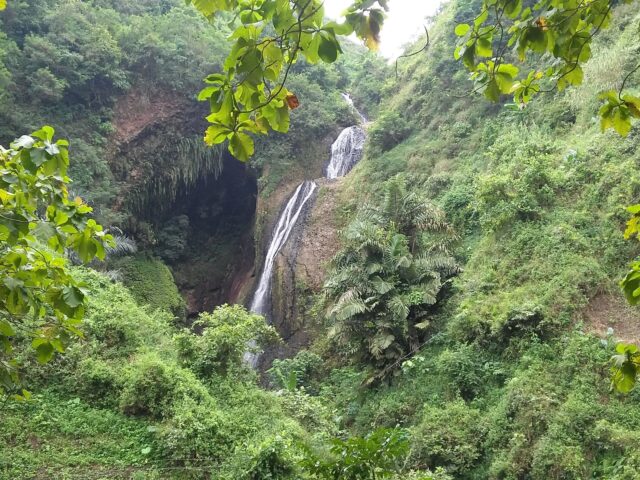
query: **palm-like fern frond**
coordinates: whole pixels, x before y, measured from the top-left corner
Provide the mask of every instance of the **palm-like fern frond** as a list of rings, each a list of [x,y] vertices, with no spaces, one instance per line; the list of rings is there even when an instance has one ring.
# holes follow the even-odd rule
[[[136,241],[132,239],[123,234],[114,234],[113,236],[114,244],[111,246],[106,246],[105,248],[106,258],[112,258],[130,255],[137,253],[137,246]]]
[[[459,266],[455,260],[455,259],[450,256],[439,253],[433,253],[431,254],[424,255],[417,257],[414,261],[417,269],[422,272],[427,272],[434,271],[439,272],[446,276],[450,276],[459,272]]]
[[[394,295],[387,303],[389,309],[397,319],[405,320],[408,318],[410,311],[410,305],[402,295]]]
[[[353,289],[344,292],[330,311],[330,316],[334,318],[339,322],[344,321],[359,314],[366,312],[367,306],[360,296],[359,292]]]

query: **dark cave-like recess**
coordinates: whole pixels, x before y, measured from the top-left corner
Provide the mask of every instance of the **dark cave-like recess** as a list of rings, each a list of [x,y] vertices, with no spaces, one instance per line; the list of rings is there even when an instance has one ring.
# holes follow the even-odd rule
[[[188,313],[192,317],[203,311],[210,311],[218,305],[237,300],[238,286],[252,269],[255,255],[253,241],[253,226],[256,208],[257,182],[255,173],[244,164],[230,157],[225,157],[222,172],[217,179],[210,175],[199,178],[196,184],[178,193],[171,205],[160,206],[161,198],[155,212],[148,211],[148,222],[152,224],[155,235],[153,251],[171,267],[178,287],[187,301]]]

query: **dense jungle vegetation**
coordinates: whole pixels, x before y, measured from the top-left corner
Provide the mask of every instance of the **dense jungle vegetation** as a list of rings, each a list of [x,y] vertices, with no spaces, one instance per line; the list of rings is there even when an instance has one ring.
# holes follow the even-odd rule
[[[179,0],[9,0],[0,15],[0,142],[10,149],[0,149],[0,234],[2,279],[0,321],[0,478],[267,479],[640,479],[640,391],[623,394],[611,388],[611,360],[618,342],[640,343],[640,313],[627,303],[618,284],[639,252],[638,242],[623,238],[629,205],[640,203],[639,126],[614,127],[615,110],[600,112],[599,92],[625,88],[633,96],[640,84],[634,69],[639,49],[637,4],[611,4],[611,24],[594,36],[581,78],[573,87],[530,96],[525,109],[503,96],[493,103],[480,96],[453,52],[469,31],[456,25],[473,24],[484,2],[450,0],[430,23],[428,49],[422,37],[395,69],[366,49],[342,41],[343,55],[329,64],[301,60],[293,65],[286,84],[301,106],[292,110],[288,134],[267,117],[271,135],[258,137],[245,165],[233,159],[222,145],[204,147],[203,132],[219,124],[219,106],[196,101],[204,78],[224,65],[234,20],[231,11],[210,20]],[[346,90],[369,119],[364,156],[346,178],[319,187],[320,228],[338,232],[332,261],[317,265],[318,288],[298,282],[286,295],[295,295],[309,342],[295,346],[296,354],[253,370],[243,361],[246,350],[277,350],[288,338],[245,307],[251,278],[234,275],[244,268],[259,268],[270,227],[295,182],[320,177],[332,140],[358,117],[340,97]],[[205,279],[217,289],[190,306]],[[617,109],[633,109],[633,101],[619,95]],[[338,47],[324,46],[322,56],[331,59]],[[611,112],[611,128],[603,132],[600,124]],[[371,25],[360,36],[372,41]],[[537,57],[523,63],[534,69]],[[242,288],[230,284],[243,277]]]

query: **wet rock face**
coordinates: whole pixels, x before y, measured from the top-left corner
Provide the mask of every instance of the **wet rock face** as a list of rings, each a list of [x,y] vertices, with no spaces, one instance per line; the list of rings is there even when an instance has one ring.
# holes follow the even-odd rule
[[[266,315],[268,319],[277,329],[284,341],[283,345],[266,352],[260,357],[253,357],[252,364],[264,370],[269,366],[274,358],[289,357],[309,344],[313,335],[312,330],[318,323],[312,311],[323,285],[328,264],[338,249],[338,232],[335,224],[336,192],[339,188],[339,182],[331,182],[346,175],[361,159],[366,136],[364,128],[355,124],[341,131],[331,146],[329,160],[324,169],[325,179],[304,182],[299,185],[282,213],[276,225],[281,222],[291,203],[302,188],[311,182],[314,186],[314,198],[304,205],[304,209],[285,243],[280,247],[277,255],[273,257],[273,239],[277,237],[277,227],[272,234],[271,243],[257,288],[258,295],[264,293],[265,273],[269,276],[271,292],[265,299],[255,298],[251,304],[252,310]],[[320,185],[319,193],[315,191],[315,185]]]
[[[299,350],[308,346],[312,341],[317,321],[312,311],[314,304],[315,296],[321,292],[329,262],[338,251],[338,226],[336,222],[336,194],[339,188],[339,184],[325,180],[317,180],[319,187],[316,197],[309,204],[305,213],[304,224],[299,225],[295,233],[278,256],[274,272],[272,296],[272,318],[285,343],[272,351],[265,352],[262,362],[267,367],[274,358],[293,357]]]
[[[171,268],[177,285],[187,304],[189,316],[194,317],[204,311],[212,311],[218,304],[239,302],[246,287],[250,283],[255,257],[253,237],[257,194],[257,179],[254,171],[225,153],[215,157],[212,149],[200,150],[202,133],[206,127],[207,107],[168,91],[152,96],[134,89],[116,103],[114,115],[114,128],[109,155],[110,166],[121,187],[114,209],[127,217],[123,228],[136,239],[144,250],[162,259]]]
[[[315,197],[317,185],[314,181],[304,181],[297,187],[286,203],[283,210],[280,214],[271,235],[262,271],[258,279],[256,289],[250,307],[252,312],[265,315],[270,320],[271,307],[270,295],[273,279],[273,270],[277,256],[284,247],[290,240],[294,242],[305,224],[309,206]]]

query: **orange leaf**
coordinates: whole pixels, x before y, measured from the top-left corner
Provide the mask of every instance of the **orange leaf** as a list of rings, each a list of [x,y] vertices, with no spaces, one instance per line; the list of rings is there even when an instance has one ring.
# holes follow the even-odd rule
[[[300,105],[300,103],[296,95],[292,93],[288,93],[286,97],[286,101],[288,106],[291,110],[298,108]]]
[[[544,17],[539,17],[536,21],[535,23],[537,27],[544,31],[548,30],[548,22],[546,18]]]

